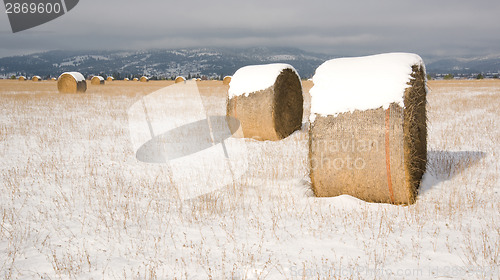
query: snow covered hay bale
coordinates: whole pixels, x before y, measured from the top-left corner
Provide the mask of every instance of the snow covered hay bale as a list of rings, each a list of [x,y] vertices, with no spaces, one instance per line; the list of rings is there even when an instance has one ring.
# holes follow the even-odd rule
[[[25,76],[21,76],[17,79],[20,81],[26,81],[26,77]]]
[[[187,81],[186,80],[183,76],[179,76],[175,78],[175,83],[179,83]]]
[[[291,65],[285,64],[269,64],[267,65],[256,65],[243,67],[236,71],[231,80],[229,90],[229,98],[227,104],[227,116],[234,117],[240,121],[243,132],[245,138],[252,138],[258,140],[279,140],[285,138],[295,131],[300,129],[302,125],[303,105],[304,100],[302,90],[302,86],[299,75]]]
[[[369,202],[400,204],[410,204],[415,202],[419,185],[426,168],[427,156],[426,97],[427,92],[425,67],[423,61],[417,54],[391,53],[364,57],[335,59],[325,62],[317,69],[313,79],[314,85],[310,92],[311,96],[311,111],[309,137],[310,176],[314,194],[319,197],[328,197],[347,194]]]
[[[110,76],[108,76],[106,80],[109,82],[110,82],[114,81],[114,77]]]
[[[124,78],[124,81],[129,81],[129,78]]]
[[[105,83],[105,81],[103,77],[101,76],[94,76],[93,78],[92,76],[91,83],[93,85],[104,85]]]
[[[59,92],[64,93],[84,93],[87,89],[87,85],[86,81],[84,77],[81,73],[77,72],[65,72],[60,75],[58,79],[57,84]]]
[[[149,82],[149,78],[145,76],[143,76],[140,78],[140,82]]]
[[[223,84],[225,85],[229,85],[231,81],[232,77],[233,76],[225,76],[223,79]]]
[[[133,81],[139,81],[139,79],[137,78],[133,78]]]
[[[37,82],[42,81],[42,78],[39,76],[33,76],[32,79],[32,81]]]

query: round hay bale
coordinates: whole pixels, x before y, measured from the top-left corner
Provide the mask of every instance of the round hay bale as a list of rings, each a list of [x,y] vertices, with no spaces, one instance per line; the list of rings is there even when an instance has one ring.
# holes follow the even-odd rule
[[[149,78],[145,76],[143,76],[140,78],[140,82],[149,82]]]
[[[326,62],[317,69],[313,79],[314,85],[311,91],[311,125],[309,131],[309,148],[310,174],[313,192],[317,197],[329,197],[347,194],[369,202],[400,204],[410,204],[415,202],[421,179],[426,169],[427,151],[426,100],[426,76],[424,63],[418,55],[412,54],[395,53],[356,58],[335,59]]]
[[[239,69],[232,78],[229,90],[229,98],[227,104],[227,115],[235,118],[239,120],[245,137],[260,140],[279,140],[287,137],[295,131],[300,129],[302,125],[303,105],[304,100],[302,92],[302,86],[300,78],[296,71],[291,65],[285,64],[270,64],[266,65],[261,65],[247,66]]]
[[[101,76],[94,76],[93,78],[92,76],[91,83],[93,85],[104,85],[105,83],[105,81],[103,77]]]
[[[87,85],[86,81],[84,77],[81,73],[77,72],[66,72],[64,73],[63,73],[59,76],[57,84],[59,92],[64,93],[83,93],[87,90]]]
[[[179,83],[187,81],[186,80],[186,78],[182,76],[178,76],[177,78],[176,76],[175,83]]]
[[[129,81],[129,78],[124,78],[124,81]]]
[[[139,81],[139,79],[137,78],[133,78],[133,81]]]
[[[26,77],[25,76],[21,76],[17,79],[20,81],[26,81]]]
[[[223,84],[225,85],[229,85],[231,81],[232,77],[233,76],[225,76],[223,79]]]
[[[43,81],[41,80],[43,79],[39,76],[33,76],[32,79],[32,81],[37,82]]]
[[[108,76],[106,80],[109,82],[110,82],[114,81],[114,77],[110,76]]]
[[[53,77],[52,76],[51,81],[57,81],[57,78]]]

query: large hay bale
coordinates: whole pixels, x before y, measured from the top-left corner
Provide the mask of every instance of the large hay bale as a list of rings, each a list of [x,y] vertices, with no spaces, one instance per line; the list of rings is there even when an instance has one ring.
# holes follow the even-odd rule
[[[149,82],[149,78],[145,76],[143,76],[140,78],[140,82]]]
[[[25,76],[21,76],[17,79],[20,81],[26,81],[26,77]]]
[[[177,78],[176,76],[175,83],[179,83],[187,81],[186,80],[186,78],[182,76],[178,76]]]
[[[231,81],[232,77],[233,76],[225,76],[223,79],[223,84],[225,85],[229,85]]]
[[[239,69],[233,76],[230,84],[229,93],[229,98],[227,104],[227,115],[236,118],[240,121],[244,136],[247,138],[251,138],[259,140],[279,140],[285,138],[295,131],[300,129],[302,125],[303,105],[303,100],[302,87],[299,75],[291,65],[285,64],[269,64],[267,65],[261,65],[247,66]]]
[[[86,81],[84,77],[81,73],[77,72],[66,72],[64,73],[63,73],[59,76],[57,84],[59,92],[64,93],[83,93],[87,90],[87,85]]]
[[[41,80],[43,79],[39,76],[33,76],[32,79],[32,81],[37,82],[43,81]]]
[[[101,76],[94,76],[93,78],[92,76],[91,83],[93,85],[104,85],[105,83],[105,81],[103,77]]]
[[[414,54],[393,53],[357,58],[334,59],[326,62],[317,69],[313,79],[314,85],[311,91],[311,120],[309,145],[310,175],[314,194],[319,197],[330,197],[344,194],[351,195],[366,201],[399,204],[410,204],[415,202],[421,179],[426,169],[427,153],[426,100],[426,76],[424,63],[420,57]]]

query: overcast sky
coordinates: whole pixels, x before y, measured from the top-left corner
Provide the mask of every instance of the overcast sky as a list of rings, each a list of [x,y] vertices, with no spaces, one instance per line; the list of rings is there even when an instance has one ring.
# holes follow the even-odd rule
[[[353,56],[395,51],[414,52],[424,56],[500,55],[500,0],[467,1],[461,0],[407,1],[401,0],[342,1],[314,0],[255,0],[241,1],[237,0],[183,1],[153,0],[134,1],[130,0],[81,0],[79,4],[67,14],[53,21],[13,35],[4,8],[0,17],[0,57],[52,50],[75,50],[136,49],[221,46],[232,47],[275,46],[300,48],[304,50],[329,54]]]

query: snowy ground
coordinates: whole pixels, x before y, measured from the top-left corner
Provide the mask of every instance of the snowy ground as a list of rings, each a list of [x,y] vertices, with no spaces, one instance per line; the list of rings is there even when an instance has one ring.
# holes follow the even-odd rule
[[[500,275],[500,116],[498,108],[500,97],[500,81],[430,82],[432,91],[429,95],[429,163],[417,203],[408,207],[366,203],[348,196],[320,199],[312,197],[307,184],[307,135],[304,129],[279,142],[261,142],[247,140],[249,170],[231,185],[207,195],[184,201],[176,199],[169,174],[161,167],[137,163],[129,136],[127,109],[142,96],[167,85],[159,82],[139,83],[112,82],[101,88],[90,86],[87,95],[61,95],[55,92],[55,82],[43,82],[36,85],[30,82],[0,81],[0,278],[83,279],[336,279],[498,279]],[[224,114],[224,86],[204,81],[202,92],[210,104],[210,110]],[[311,85],[307,82],[303,84],[307,91]]]

